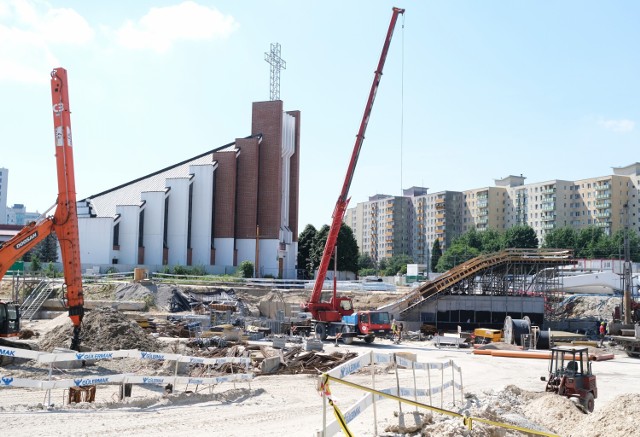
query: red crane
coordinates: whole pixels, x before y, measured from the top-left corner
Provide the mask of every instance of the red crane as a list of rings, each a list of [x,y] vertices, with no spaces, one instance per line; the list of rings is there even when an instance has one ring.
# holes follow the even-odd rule
[[[66,299],[69,315],[74,327],[71,349],[79,350],[81,324],[84,313],[84,304],[82,282],[74,169],[67,75],[67,71],[62,68],[52,70],[51,77],[52,111],[53,113],[58,190],[58,196],[54,215],[45,217],[28,224],[14,237],[0,246],[0,278],[2,278],[14,262],[44,239],[52,232],[56,233],[60,246],[66,290]],[[0,303],[0,337],[16,336],[19,331],[19,313],[16,304]]]
[[[383,72],[383,68],[386,60],[394,29],[399,15],[405,13],[404,9],[394,7],[391,19],[371,88],[353,150],[343,185],[332,215],[332,222],[324,249],[313,290],[309,300],[303,305],[303,309],[310,312],[316,321],[329,322],[339,322],[343,316],[353,314],[352,299],[345,297],[338,298],[334,287],[332,299],[328,302],[321,302],[321,295],[323,286],[330,260],[334,252],[339,231],[349,202],[348,194],[359,155],[361,150],[376,94]]]

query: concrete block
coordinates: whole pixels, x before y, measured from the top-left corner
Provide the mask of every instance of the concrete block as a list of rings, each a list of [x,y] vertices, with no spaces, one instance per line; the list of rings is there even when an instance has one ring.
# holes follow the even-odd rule
[[[304,350],[307,351],[323,351],[323,343],[321,340],[309,338],[303,341]]]
[[[417,355],[416,353],[406,352],[396,352],[395,355],[411,361],[417,361]]]
[[[274,337],[273,340],[272,347],[275,349],[284,349],[286,345],[286,339],[282,337]]]
[[[279,356],[275,356],[273,357],[269,357],[264,359],[261,364],[261,370],[263,374],[268,374],[277,372],[280,366],[280,358]]]

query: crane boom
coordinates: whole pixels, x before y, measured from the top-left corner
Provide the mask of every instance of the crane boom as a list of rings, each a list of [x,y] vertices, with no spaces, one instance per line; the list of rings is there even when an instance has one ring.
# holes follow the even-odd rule
[[[341,311],[340,301],[334,298],[331,303],[321,302],[321,295],[329,264],[336,245],[338,235],[348,204],[348,194],[361,148],[363,143],[367,126],[369,121],[377,91],[382,75],[383,69],[397,20],[399,15],[404,13],[404,9],[394,7],[391,19],[382,50],[362,119],[357,135],[344,182],[333,212],[331,226],[327,238],[317,275],[312,294],[305,307],[306,310],[310,311],[315,319],[331,321],[340,320],[341,316],[352,312]],[[319,316],[320,312],[325,313]]]

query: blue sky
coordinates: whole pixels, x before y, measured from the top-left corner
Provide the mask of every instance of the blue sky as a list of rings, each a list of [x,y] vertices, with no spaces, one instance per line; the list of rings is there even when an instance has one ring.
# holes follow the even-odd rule
[[[60,66],[68,69],[78,198],[92,195],[250,134],[252,101],[269,100],[269,66],[263,58],[271,42],[280,42],[287,69],[281,72],[281,97],[287,110],[301,110],[300,231],[310,222],[317,227],[329,222],[344,176],[394,5],[407,9],[404,19],[399,20],[350,192],[352,206],[377,193],[400,194],[401,187],[426,186],[431,192],[492,186],[495,178],[523,174],[529,183],[557,179],[577,179],[611,174],[611,167],[638,162],[640,82],[638,48],[640,7],[635,1],[549,1],[527,2],[462,0],[456,1],[211,1],[147,0],[109,2],[0,0],[0,124],[2,131],[0,166],[9,169],[8,204],[24,203],[30,211],[43,211],[56,201],[55,165],[49,83],[50,69]]]

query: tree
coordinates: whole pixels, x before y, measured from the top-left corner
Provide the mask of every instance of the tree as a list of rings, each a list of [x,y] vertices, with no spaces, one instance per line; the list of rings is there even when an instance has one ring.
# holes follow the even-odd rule
[[[457,244],[469,247],[470,248],[475,248],[480,251],[482,250],[483,240],[483,236],[484,232],[478,233],[474,227],[465,233],[454,239],[453,244]]]
[[[41,262],[57,262],[58,258],[58,250],[57,252],[58,241],[55,233],[51,233],[42,241],[37,245],[35,249]]]
[[[468,260],[480,255],[480,251],[476,248],[471,248],[459,243],[454,243],[451,247],[446,250],[440,259],[436,267],[436,272],[444,272]]]
[[[366,269],[371,270],[376,268],[375,261],[371,257],[370,255],[365,253],[366,254],[359,254],[358,261],[358,271],[360,271],[364,269]]]
[[[503,241],[502,234],[498,231],[494,229],[488,229],[483,231],[480,236],[481,242],[480,253],[491,253],[500,251],[503,247],[502,248]]]
[[[39,272],[41,269],[41,264],[39,258],[37,254],[32,254],[31,259],[31,271],[34,272]]]
[[[603,229],[592,226],[580,230],[577,237],[575,257],[582,258],[596,258],[595,253],[600,251],[596,248],[601,245],[601,240],[606,239],[606,235]]]
[[[312,224],[308,224],[299,236],[298,243],[297,268],[306,272],[306,277],[313,277],[313,264],[311,254],[314,243],[314,239],[318,231],[316,229]]]
[[[514,227],[507,229],[503,237],[503,248],[538,248],[538,239],[534,230],[529,226],[514,226]]]
[[[412,258],[404,253],[400,255],[396,255],[386,259],[386,268],[380,273],[384,276],[394,276],[399,273],[402,274],[406,274],[407,268],[407,264],[411,264],[414,262]]]
[[[571,249],[575,249],[577,246],[578,233],[575,229],[568,227],[564,227],[562,228],[554,229],[546,233],[542,247],[547,248]]]
[[[337,263],[337,269],[340,271],[350,271],[357,274],[358,270],[358,257],[359,249],[351,228],[347,225],[343,223],[339,230],[336,243],[338,256]],[[329,225],[324,225],[316,234],[313,239],[314,243],[310,253],[312,262],[313,270],[319,267],[328,235],[329,231]],[[333,268],[333,264],[330,264],[329,269]]]
[[[442,255],[442,250],[441,248],[439,239],[436,239],[433,244],[431,252],[430,269],[433,272],[437,272],[436,267]]]

